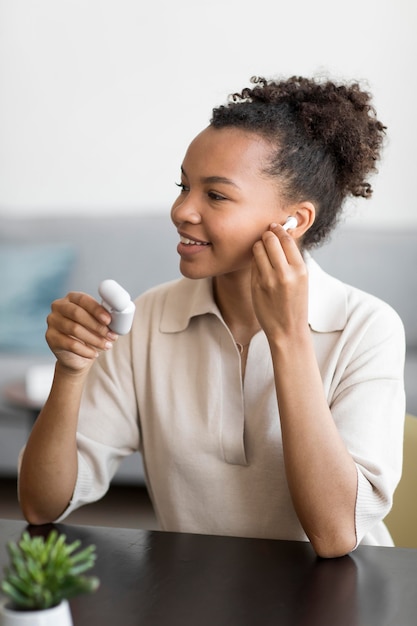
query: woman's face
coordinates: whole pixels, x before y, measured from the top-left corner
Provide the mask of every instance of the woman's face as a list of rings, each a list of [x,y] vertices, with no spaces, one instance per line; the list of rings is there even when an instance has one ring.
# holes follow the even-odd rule
[[[287,216],[277,183],[264,172],[272,151],[272,145],[257,134],[234,128],[215,129],[209,126],[193,140],[186,153],[181,170],[181,191],[171,210],[171,216],[180,236],[180,242],[177,249],[181,257],[180,268],[182,274],[190,278],[217,276],[249,269],[252,257],[252,247],[272,222],[283,223]]]

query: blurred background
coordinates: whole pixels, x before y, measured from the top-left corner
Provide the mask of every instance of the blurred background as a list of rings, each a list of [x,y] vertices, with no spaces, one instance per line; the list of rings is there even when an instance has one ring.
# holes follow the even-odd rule
[[[352,218],[362,224],[391,226],[416,224],[417,218],[414,202],[414,168],[413,149],[417,142],[417,126],[414,121],[416,95],[417,9],[413,0],[352,0],[342,3],[325,0],[290,2],[259,0],[254,4],[235,0],[156,0],[147,3],[136,0],[0,0],[0,213],[18,215],[106,214],[168,211],[176,192],[174,185],[185,149],[195,134],[208,124],[212,107],[224,102],[227,95],[247,85],[251,75],[266,75],[320,74],[363,81],[373,94],[379,117],[388,126],[388,142],[372,200],[352,208]]]
[[[177,276],[176,233],[170,224],[169,210],[177,191],[181,160],[191,139],[208,124],[213,107],[225,102],[228,95],[248,85],[251,76],[321,75],[340,80],[356,80],[373,93],[378,116],[388,128],[387,142],[371,200],[350,202],[341,236],[324,250],[319,260],[332,273],[389,301],[404,318],[407,336],[407,409],[417,414],[417,272],[417,216],[415,194],[416,101],[417,5],[411,0],[352,0],[342,3],[331,0],[299,1],[185,0],[35,0],[0,0],[0,283],[0,517],[19,516],[16,498],[16,460],[40,407],[52,364],[44,339],[45,321],[52,300],[71,288],[95,293],[100,279],[115,278],[135,295],[154,284]],[[104,499],[104,508],[87,507],[75,515],[77,521],[124,526],[155,524],[137,454],[116,475],[117,500]]]

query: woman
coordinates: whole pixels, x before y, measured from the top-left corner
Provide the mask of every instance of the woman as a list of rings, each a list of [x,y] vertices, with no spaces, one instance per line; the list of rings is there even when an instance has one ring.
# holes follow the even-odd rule
[[[365,177],[375,171],[386,128],[377,120],[369,95],[356,84],[337,84],[295,77],[288,80],[253,79],[254,87],[235,95],[227,105],[214,109],[211,123],[190,144],[181,167],[180,192],[170,214],[179,234],[181,280],[154,288],[138,298],[132,334],[118,339],[108,328],[111,316],[88,294],[72,293],[54,303],[48,320],[47,341],[57,358],[55,379],[48,400],[33,429],[20,465],[20,498],[24,515],[34,524],[64,518],[72,509],[103,496],[122,456],[139,449],[143,455],[149,492],[163,530],[309,540],[319,556],[332,557],[348,553],[360,542],[393,545],[382,520],[390,508],[394,489],[400,477],[404,404],[403,380],[404,336],[401,321],[388,305],[325,274],[309,256],[308,249],[322,241],[336,223],[346,196],[370,197],[372,190]],[[291,216],[297,225],[288,231],[282,227]]]

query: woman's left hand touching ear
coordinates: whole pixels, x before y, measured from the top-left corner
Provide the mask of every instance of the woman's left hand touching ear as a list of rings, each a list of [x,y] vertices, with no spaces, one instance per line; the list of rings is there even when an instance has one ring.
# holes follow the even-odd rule
[[[299,334],[308,329],[308,276],[307,269],[300,251],[294,239],[281,225],[271,224],[270,229],[263,234],[262,239],[255,243],[253,249],[252,274],[252,296],[254,309],[259,322],[271,343]]]

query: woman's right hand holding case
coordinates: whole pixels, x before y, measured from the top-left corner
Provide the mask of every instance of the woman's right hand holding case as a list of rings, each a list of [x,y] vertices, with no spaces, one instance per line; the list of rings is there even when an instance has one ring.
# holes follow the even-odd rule
[[[51,350],[55,355],[60,365],[73,371],[89,370],[94,361],[101,352],[110,349],[118,336],[107,328],[111,318],[110,313],[92,297],[87,294],[79,292],[71,292],[63,298],[52,302],[51,312],[47,320],[48,324],[46,339]]]

